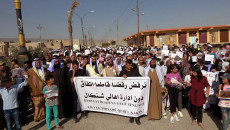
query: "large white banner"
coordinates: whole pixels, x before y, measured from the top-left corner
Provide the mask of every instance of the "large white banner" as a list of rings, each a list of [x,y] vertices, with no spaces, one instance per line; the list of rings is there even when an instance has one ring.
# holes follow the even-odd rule
[[[76,89],[81,106],[82,111],[83,110],[94,111],[114,114],[126,116],[131,117],[137,117],[143,115],[147,115],[148,107],[149,96],[150,84],[150,79],[147,77],[129,77],[125,79],[126,78],[120,77],[75,77],[74,80],[75,87]]]

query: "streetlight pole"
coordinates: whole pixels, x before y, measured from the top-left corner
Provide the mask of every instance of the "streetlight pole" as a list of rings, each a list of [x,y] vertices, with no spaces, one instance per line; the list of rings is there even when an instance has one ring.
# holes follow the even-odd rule
[[[85,44],[85,40],[84,27],[84,22],[83,21],[84,17],[90,13],[94,13],[96,11],[91,10],[93,11],[88,11],[88,12],[81,16],[79,14],[75,13],[73,14],[75,14],[80,18],[81,22],[82,33],[83,39],[83,44],[86,48],[88,46],[86,45]]]
[[[137,24],[138,28],[137,41],[137,46],[139,47],[140,46],[139,33],[139,4],[138,0],[137,1]]]
[[[92,39],[91,41],[92,37],[92,33],[94,32],[91,32],[94,27],[95,29],[95,26],[91,27],[88,28],[84,27],[84,30],[85,28],[88,32],[88,40],[87,42],[87,38],[85,34],[85,41],[88,45],[92,47]]]

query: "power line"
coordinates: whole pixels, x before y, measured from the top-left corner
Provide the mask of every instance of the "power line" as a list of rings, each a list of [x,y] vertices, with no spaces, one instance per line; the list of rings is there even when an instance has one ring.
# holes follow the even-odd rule
[[[130,8],[129,7],[133,4],[134,0],[130,0],[128,4],[127,3],[127,7],[126,5],[124,9],[122,12],[114,21],[111,25],[108,30],[111,30],[109,29],[114,28],[115,30],[116,26],[115,26],[117,22],[117,19],[120,19],[125,15],[128,10],[130,10]],[[107,31],[106,32],[107,34]],[[106,37],[106,34],[105,35]],[[112,37],[111,36],[111,38],[112,38]]]
[[[128,9],[129,11],[129,7],[134,1],[135,0],[130,0],[129,4],[125,7],[122,13],[118,18],[121,18],[127,11]]]
[[[150,6],[152,6],[152,3],[150,3],[154,1],[151,0],[145,0],[145,2],[142,2],[141,7],[141,9],[145,9],[149,7]]]

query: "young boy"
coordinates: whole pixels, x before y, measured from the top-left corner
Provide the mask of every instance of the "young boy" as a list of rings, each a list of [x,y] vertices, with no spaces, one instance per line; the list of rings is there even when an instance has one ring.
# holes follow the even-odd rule
[[[49,75],[47,77],[46,75],[46,80],[47,84],[43,89],[43,91],[44,97],[46,101],[45,106],[46,104],[46,124],[48,128],[48,130],[52,129],[51,128],[51,111],[53,110],[54,115],[54,119],[56,128],[60,128],[62,129],[63,127],[59,125],[58,114],[58,97],[56,96],[48,97],[49,96],[45,93],[48,91],[57,90],[57,94],[58,96],[59,91],[58,93],[58,88],[55,84],[54,86],[54,80],[53,76]]]
[[[19,106],[17,98],[18,98],[18,93],[23,90],[24,86],[26,86],[28,82],[28,76],[26,73],[24,82],[23,82],[19,84],[15,84],[13,85],[11,77],[7,76],[3,77],[2,80],[2,84],[4,87],[0,89],[0,95],[2,96],[3,104],[4,116],[6,120],[7,124],[7,128],[8,130],[12,130],[11,115],[14,119],[14,121],[17,130],[21,130],[21,127],[19,117],[19,112],[18,108]]]

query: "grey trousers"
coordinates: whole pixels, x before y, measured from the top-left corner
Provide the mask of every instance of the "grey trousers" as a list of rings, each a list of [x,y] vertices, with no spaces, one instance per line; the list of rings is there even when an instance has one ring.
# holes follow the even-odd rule
[[[182,111],[182,90],[179,90],[178,97],[178,111]]]

